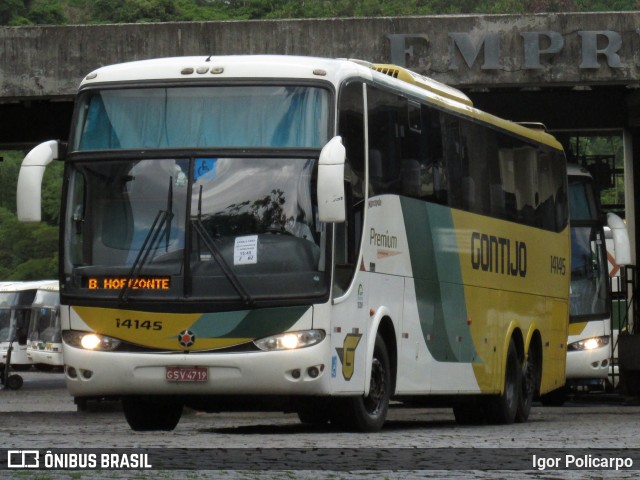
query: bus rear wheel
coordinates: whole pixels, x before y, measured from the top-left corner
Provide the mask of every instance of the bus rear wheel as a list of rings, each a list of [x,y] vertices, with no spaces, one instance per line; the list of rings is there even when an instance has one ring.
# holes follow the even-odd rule
[[[538,369],[540,364],[536,351],[532,345],[522,365],[522,384],[518,401],[518,406],[515,421],[519,423],[526,422],[530,413],[534,395],[538,387],[538,380],[539,376]]]
[[[123,398],[122,403],[124,415],[130,427],[135,431],[169,431],[174,429],[177,425],[181,417],[183,409],[183,405],[175,400],[168,398],[160,397],[128,396]]]
[[[522,367],[519,361],[516,347],[513,338],[509,344],[505,368],[505,380],[503,393],[499,396],[488,399],[487,406],[487,419],[489,423],[496,424],[510,424],[515,421],[522,390]]]
[[[381,336],[377,334],[373,353],[369,394],[365,396],[338,399],[332,422],[342,427],[352,430],[363,432],[375,432],[380,430],[385,422],[388,411],[391,392],[391,369],[389,357],[385,342]]]

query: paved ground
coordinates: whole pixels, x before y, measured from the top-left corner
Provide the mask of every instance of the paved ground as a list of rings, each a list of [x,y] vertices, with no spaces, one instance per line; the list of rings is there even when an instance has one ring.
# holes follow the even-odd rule
[[[206,414],[187,411],[174,432],[152,433],[131,432],[116,402],[94,405],[90,412],[77,412],[71,397],[67,394],[62,374],[28,373],[22,374],[26,382],[18,391],[0,390],[0,436],[2,448],[21,449],[140,448],[147,449],[162,448],[166,457],[186,458],[190,464],[219,465],[221,461],[228,469],[210,470],[136,472],[116,471],[21,472],[20,478],[57,479],[130,478],[174,478],[178,472],[184,478],[236,478],[240,479],[319,478],[387,479],[439,478],[637,478],[640,471],[535,470],[532,459],[556,454],[593,455],[596,448],[612,449],[607,453],[617,457],[634,455],[636,468],[640,468],[639,406],[632,406],[615,397],[593,397],[569,403],[559,409],[534,406],[529,423],[506,426],[458,426],[450,409],[412,409],[393,407],[383,432],[372,434],[356,434],[306,426],[299,423],[296,415],[275,413]],[[511,465],[525,466],[526,470],[508,470]],[[0,476],[16,478],[9,472],[0,470]],[[639,450],[626,453],[627,448]],[[503,468],[497,471],[486,468]]]

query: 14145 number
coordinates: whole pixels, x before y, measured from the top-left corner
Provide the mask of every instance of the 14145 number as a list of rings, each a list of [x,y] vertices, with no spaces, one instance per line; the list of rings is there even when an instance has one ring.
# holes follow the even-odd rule
[[[156,321],[132,319],[124,319],[116,318],[116,327],[119,328],[137,329],[158,330],[162,330],[162,321]]]

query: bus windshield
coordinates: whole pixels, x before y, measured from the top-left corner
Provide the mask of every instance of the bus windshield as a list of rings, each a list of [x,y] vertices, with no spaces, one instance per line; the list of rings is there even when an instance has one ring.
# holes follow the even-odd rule
[[[29,341],[34,342],[40,346],[40,343],[54,342],[61,343],[61,336],[60,321],[58,308],[59,302],[59,295],[57,291],[38,291],[34,300],[29,328]]]
[[[164,299],[168,297],[233,301],[316,296],[326,294],[321,225],[317,220],[312,191],[312,180],[316,160],[307,158],[246,158],[188,157],[128,160],[80,161],[72,163],[67,215],[65,269],[68,280],[65,289],[79,288],[93,290],[96,295],[140,296],[161,294]]]
[[[28,331],[29,315],[34,292],[0,292],[0,342],[12,342],[16,341],[21,345],[25,344]]]
[[[569,176],[569,200],[571,219],[571,247],[572,251],[571,266],[571,281],[570,322],[586,321],[584,319],[605,317],[609,315],[608,300],[608,266],[604,241],[602,222],[598,214],[597,202],[594,194],[595,190],[591,179],[586,176]]]
[[[15,324],[12,320],[12,308],[15,304],[19,293],[13,292],[2,292],[0,295],[0,342],[5,342],[12,341],[15,336]]]
[[[72,151],[102,150],[184,148],[321,148],[328,140],[329,108],[329,91],[318,87],[265,85],[260,86],[237,85],[233,86],[191,86],[118,89],[86,92],[79,100],[80,117],[77,124]]]

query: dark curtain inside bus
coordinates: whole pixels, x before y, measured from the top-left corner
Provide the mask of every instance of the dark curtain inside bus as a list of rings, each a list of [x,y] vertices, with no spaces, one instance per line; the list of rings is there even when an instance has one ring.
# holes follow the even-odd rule
[[[495,128],[441,111],[398,94],[369,87],[367,91],[369,154],[370,196],[388,193],[408,196],[451,206],[460,209],[558,232],[567,224],[567,198],[565,177],[557,151],[502,133]]]

